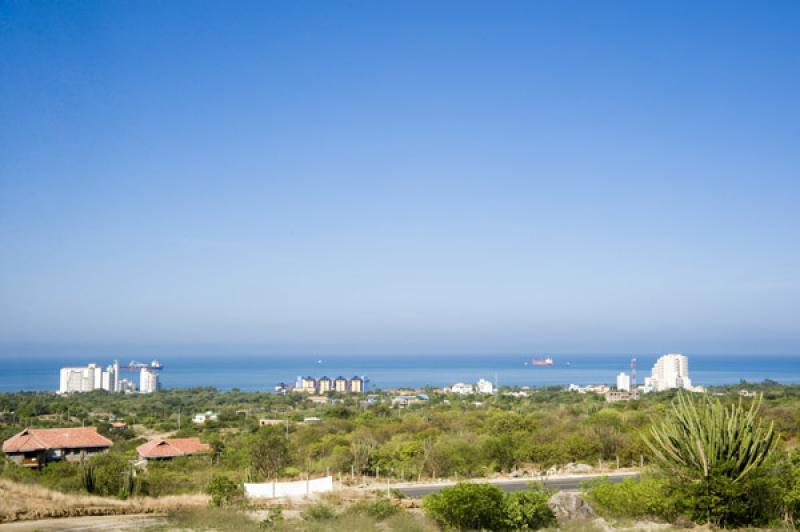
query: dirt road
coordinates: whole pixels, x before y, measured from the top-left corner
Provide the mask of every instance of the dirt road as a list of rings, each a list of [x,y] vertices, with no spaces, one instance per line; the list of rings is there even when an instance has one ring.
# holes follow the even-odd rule
[[[61,532],[76,531],[124,531],[139,530],[148,527],[166,524],[167,520],[162,516],[155,516],[151,514],[136,514],[132,515],[106,516],[92,516],[24,521],[0,524],[0,532],[11,532],[56,531]]]

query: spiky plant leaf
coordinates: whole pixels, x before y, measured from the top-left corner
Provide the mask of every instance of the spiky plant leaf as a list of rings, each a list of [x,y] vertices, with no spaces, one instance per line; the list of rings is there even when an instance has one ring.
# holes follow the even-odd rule
[[[719,472],[737,483],[766,461],[776,446],[778,438],[771,423],[766,427],[758,417],[762,396],[757,397],[747,409],[740,399],[738,404],[725,408],[720,401],[704,394],[695,399],[682,392],[676,398],[667,417],[660,423],[654,425],[644,439],[657,465],[666,472],[682,480],[697,481],[707,479],[712,471]]]

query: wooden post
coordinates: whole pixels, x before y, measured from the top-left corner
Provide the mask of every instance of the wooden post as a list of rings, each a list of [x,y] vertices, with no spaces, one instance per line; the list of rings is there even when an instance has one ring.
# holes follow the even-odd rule
[[[643,467],[644,462],[643,455],[640,455],[640,467]]]
[[[354,481],[354,467],[355,466],[351,465],[351,481],[355,482]]]
[[[310,474],[306,473],[306,494],[307,496],[310,492],[310,484],[309,475]]]
[[[616,468],[619,469],[620,467],[620,461],[619,456],[616,456]]]

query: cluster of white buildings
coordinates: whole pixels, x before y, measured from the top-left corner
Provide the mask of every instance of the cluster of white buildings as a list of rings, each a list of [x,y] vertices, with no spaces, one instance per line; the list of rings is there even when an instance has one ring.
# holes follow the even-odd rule
[[[570,384],[567,389],[568,391],[575,392],[583,394],[590,393],[605,394],[611,390],[609,386],[604,384],[594,384],[584,385]]]
[[[702,387],[693,387],[688,368],[688,359],[685,355],[672,353],[661,356],[654,365],[650,377],[646,377],[643,386],[635,386],[631,381],[631,376],[623,372],[616,377],[616,391],[633,393],[640,392],[645,393],[663,391],[671,389],[685,389],[691,391],[702,391]]]
[[[61,368],[59,389],[58,393],[63,394],[69,393],[90,392],[96,390],[104,390],[117,393],[132,393],[137,391],[136,383],[131,380],[121,377],[121,370],[118,360],[104,370],[94,362],[84,367],[69,367]],[[159,376],[155,368],[161,367],[157,361],[153,361],[150,367],[145,366],[138,368],[140,376],[139,393],[152,393],[159,389]]]
[[[454,393],[462,395],[479,394],[493,394],[495,386],[492,382],[485,379],[480,379],[474,384],[457,383],[448,388],[443,389],[445,393]]]
[[[330,392],[353,393],[363,393],[369,390],[369,379],[364,376],[355,376],[350,379],[340,376],[333,379],[325,376],[318,379],[311,376],[302,377],[298,376],[292,389],[283,383],[275,387],[276,391],[282,393],[289,391],[317,394],[324,394]]]
[[[688,369],[688,359],[685,355],[672,353],[661,356],[656,362],[652,370],[651,376],[645,378],[644,385],[637,386],[631,375],[624,372],[619,373],[616,378],[616,389],[603,384],[597,385],[587,385],[581,386],[574,384],[569,385],[568,390],[580,393],[595,393],[605,395],[607,400],[611,402],[636,398],[638,393],[658,392],[673,389],[684,389],[697,392],[704,391],[702,386],[697,387],[693,386]],[[631,367],[635,370],[635,359]]]
[[[212,411],[207,411],[203,413],[195,414],[192,419],[193,423],[198,424],[204,424],[209,421],[218,421],[218,414]]]

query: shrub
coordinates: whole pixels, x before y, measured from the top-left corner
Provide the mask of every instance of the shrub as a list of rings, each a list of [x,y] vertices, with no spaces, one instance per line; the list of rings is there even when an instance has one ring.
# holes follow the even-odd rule
[[[606,479],[592,483],[584,487],[587,497],[593,506],[602,514],[609,517],[648,518],[659,518],[671,521],[677,516],[680,510],[680,497],[671,490],[663,478],[648,476],[637,480],[628,478],[619,483],[612,483]]]
[[[385,498],[380,498],[370,501],[363,501],[355,504],[348,508],[348,513],[359,513],[364,514],[376,520],[383,520],[388,518],[401,511],[400,507],[392,501]]]
[[[325,504],[319,503],[317,504],[313,504],[307,507],[301,514],[302,518],[308,521],[323,521],[333,519],[336,515],[334,509]]]
[[[269,510],[268,517],[260,522],[260,528],[271,528],[276,526],[284,521],[283,512],[283,507],[279,505],[270,509]]]
[[[505,521],[506,527],[513,530],[534,530],[555,525],[555,516],[549,506],[548,501],[550,494],[548,490],[538,487],[528,491],[524,491],[506,494],[504,503]]]
[[[80,466],[66,461],[50,462],[39,474],[39,479],[40,483],[48,488],[64,492],[79,492],[83,490]]]
[[[504,495],[501,489],[490,484],[479,484],[461,483],[452,487],[443,489],[438,493],[428,494],[423,500],[423,507],[428,514],[443,527],[471,530],[479,530],[483,529],[494,530],[505,528],[505,514]]]
[[[242,486],[234,482],[227,477],[222,475],[215,475],[207,486],[206,493],[211,496],[210,505],[217,507],[230,504],[235,500],[242,495]]]

